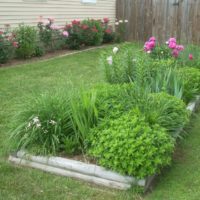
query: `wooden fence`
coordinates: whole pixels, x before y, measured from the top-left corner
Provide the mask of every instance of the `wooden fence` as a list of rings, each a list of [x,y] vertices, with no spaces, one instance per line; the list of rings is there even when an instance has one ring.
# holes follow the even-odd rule
[[[166,41],[170,37],[176,37],[180,42],[187,43],[200,44],[200,0],[117,0],[116,11],[116,19],[128,19],[129,21],[126,31],[126,38],[129,40],[136,40],[143,41],[147,40],[150,36],[154,36],[161,42]]]

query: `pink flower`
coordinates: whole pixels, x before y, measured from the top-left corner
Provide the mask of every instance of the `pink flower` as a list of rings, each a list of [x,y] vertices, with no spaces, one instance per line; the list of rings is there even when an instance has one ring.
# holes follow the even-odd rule
[[[95,26],[94,28],[93,26],[92,31],[93,32],[97,33],[98,31]]]
[[[69,35],[70,34],[66,31],[65,31],[61,34],[65,37],[68,37]]]
[[[82,28],[84,30],[86,30],[90,27],[88,25],[84,24],[83,23]]]
[[[109,18],[103,18],[103,22],[107,24],[108,22],[109,24]]]
[[[112,33],[112,30],[111,29],[107,29],[106,28],[105,33],[110,34]]]
[[[59,26],[52,24],[50,27],[50,29],[55,30],[59,30],[61,28]]]
[[[175,49],[177,45],[176,44],[175,42],[169,42],[168,48],[169,47],[171,49]]]
[[[169,43],[174,42],[172,43],[176,43],[176,39],[175,38],[171,38],[168,40]]]
[[[176,49],[175,48],[172,52],[173,57],[177,58],[179,55],[179,51]]]
[[[192,60],[193,60],[193,55],[191,54],[189,54],[189,59]]]
[[[182,45],[177,45],[176,48],[178,51],[183,51],[184,50],[184,46]]]
[[[52,17],[48,17],[48,19],[50,22],[51,23],[52,23],[56,20]]]
[[[18,42],[13,42],[13,46],[17,48],[18,46]]]
[[[156,38],[154,37],[152,37],[148,40],[151,42],[156,42]]]
[[[73,26],[74,25],[80,25],[80,19],[76,19],[71,22]]]
[[[5,32],[2,31],[0,31],[0,35],[1,35]]]

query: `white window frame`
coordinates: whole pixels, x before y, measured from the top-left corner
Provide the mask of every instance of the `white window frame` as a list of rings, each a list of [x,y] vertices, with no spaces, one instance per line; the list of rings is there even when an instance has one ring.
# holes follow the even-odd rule
[[[96,4],[97,2],[97,0],[81,0],[82,3],[91,4]]]

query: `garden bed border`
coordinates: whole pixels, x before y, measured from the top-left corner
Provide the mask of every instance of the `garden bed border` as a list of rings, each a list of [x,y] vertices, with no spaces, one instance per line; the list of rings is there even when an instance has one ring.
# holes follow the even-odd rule
[[[144,190],[147,191],[149,187],[150,187],[156,176],[156,175],[148,177],[144,179],[137,179],[133,177],[127,176],[123,176],[117,173],[108,170],[102,167],[93,164],[89,164],[82,162],[74,160],[58,157],[53,157],[33,156],[23,151],[18,151],[17,153],[10,155],[8,161],[16,165],[34,168],[47,172],[54,174],[77,179],[84,180],[84,181],[112,188],[123,190],[129,189],[133,185],[141,186],[144,187]],[[189,103],[186,109],[194,113],[200,104],[200,96],[197,96],[195,100]]]

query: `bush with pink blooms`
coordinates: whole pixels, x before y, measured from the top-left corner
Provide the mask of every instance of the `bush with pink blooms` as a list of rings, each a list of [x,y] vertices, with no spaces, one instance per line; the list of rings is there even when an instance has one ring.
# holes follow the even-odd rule
[[[102,44],[103,40],[103,29],[102,22],[101,20],[87,19],[88,20],[84,20],[81,22],[82,36],[82,43],[86,46],[94,46]]]
[[[6,28],[4,31],[0,30],[0,64],[6,63],[9,60],[13,57],[15,49],[18,47],[18,44],[15,39],[15,35]]]
[[[63,38],[67,36],[69,36],[64,32],[63,31],[64,27],[56,25],[54,22],[55,21],[54,18],[50,17],[48,19],[44,19],[41,15],[38,22],[39,34],[39,38],[40,40],[43,44],[46,50],[49,51],[60,49],[64,47],[64,43]]]
[[[104,18],[102,23],[104,35],[103,36],[103,43],[110,43],[114,42],[115,38],[115,36],[116,36],[114,31],[112,25],[109,24],[110,20],[108,18]]]

